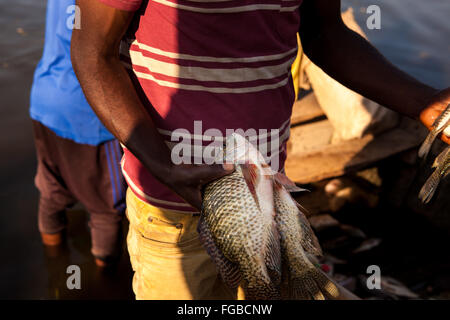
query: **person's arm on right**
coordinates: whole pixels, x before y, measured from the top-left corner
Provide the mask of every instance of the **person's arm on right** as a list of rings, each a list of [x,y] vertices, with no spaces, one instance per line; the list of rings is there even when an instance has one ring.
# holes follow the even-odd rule
[[[201,187],[206,183],[230,173],[232,169],[225,171],[221,165],[174,165],[171,160],[170,151],[159,134],[150,116],[141,102],[129,76],[119,59],[119,48],[120,42],[134,15],[134,12],[120,10],[106,5],[96,0],[76,0],[81,12],[81,29],[73,30],[71,50],[72,64],[87,99],[94,111],[110,132],[138,158],[152,175],[170,188],[198,210],[201,206]]]

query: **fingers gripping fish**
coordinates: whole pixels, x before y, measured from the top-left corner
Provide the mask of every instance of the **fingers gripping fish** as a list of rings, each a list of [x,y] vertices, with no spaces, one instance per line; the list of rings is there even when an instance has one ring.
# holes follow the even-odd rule
[[[450,103],[447,107],[435,121],[432,126],[432,129],[421,146],[419,150],[418,154],[420,158],[426,158],[429,152],[434,141],[440,133],[445,132],[443,133],[450,136]]]

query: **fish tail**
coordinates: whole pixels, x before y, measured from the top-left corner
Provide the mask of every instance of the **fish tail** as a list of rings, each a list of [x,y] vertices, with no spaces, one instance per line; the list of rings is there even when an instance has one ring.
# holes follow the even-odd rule
[[[418,156],[421,158],[426,158],[430,150],[433,143],[437,136],[437,133],[431,131],[424,141],[420,148],[418,152]]]
[[[275,285],[279,285],[281,281],[281,257],[280,238],[278,230],[275,222],[273,222],[269,236],[267,247],[265,253],[265,265],[270,279]]]
[[[261,257],[256,259],[259,260],[256,264],[248,263],[248,262],[242,265],[243,269],[243,286],[245,290],[245,295],[246,299],[251,300],[277,300],[281,299],[279,285],[277,284],[271,279],[269,270],[267,269],[263,258]],[[241,263],[245,263],[242,260]]]
[[[280,292],[278,288],[271,282],[267,282],[262,279],[247,284],[245,287],[245,296],[246,300],[280,300],[281,298]]]
[[[420,191],[419,195],[419,199],[425,204],[428,204],[433,197],[435,193],[440,182],[440,173],[438,169],[436,169],[430,176],[425,183]]]
[[[300,275],[291,275],[291,278],[289,286],[290,288],[290,295],[292,299],[297,300],[316,300],[335,299],[339,296],[339,291],[336,285],[322,272],[318,269],[313,267],[304,272]]]

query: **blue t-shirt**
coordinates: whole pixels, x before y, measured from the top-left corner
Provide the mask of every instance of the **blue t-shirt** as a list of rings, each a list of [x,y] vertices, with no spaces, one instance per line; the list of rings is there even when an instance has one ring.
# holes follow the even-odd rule
[[[31,118],[40,122],[52,130],[59,136],[83,144],[97,145],[105,141],[114,139],[113,135],[106,129],[97,117],[86,100],[72,67],[70,55],[70,44],[72,32],[72,26],[77,27],[77,10],[74,5],[76,0],[48,0],[47,7],[47,15],[44,50],[43,55],[35,71],[30,100],[30,112]]]

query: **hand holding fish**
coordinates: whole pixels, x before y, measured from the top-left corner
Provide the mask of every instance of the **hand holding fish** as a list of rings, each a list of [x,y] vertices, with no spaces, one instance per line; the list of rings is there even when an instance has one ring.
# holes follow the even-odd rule
[[[420,117],[422,122],[430,129],[430,132],[421,146],[418,153],[419,157],[425,159],[430,151],[432,145],[435,139],[442,133],[442,140],[450,145],[450,89],[446,89],[437,94],[427,108],[423,110]],[[435,160],[433,165],[434,171],[426,181],[419,194],[419,199],[426,204],[431,200],[437,189],[442,178],[447,177],[450,166],[450,147],[448,146]]]
[[[225,176],[206,185],[204,192],[202,214],[198,227],[200,237],[206,249],[213,260],[224,282],[231,288],[236,288],[239,284],[243,286],[247,299],[279,299],[283,297],[291,299],[336,299],[342,296],[340,289],[319,269],[315,266],[310,257],[321,254],[320,246],[303,212],[303,208],[292,199],[288,191],[296,186],[282,174],[273,171],[256,148],[242,136],[233,133],[227,140],[225,160],[236,164],[236,170],[230,175]]]
[[[200,211],[202,204],[202,198],[201,191],[203,186],[226,175],[230,174],[234,171],[234,167],[232,164],[216,165],[193,165],[183,164],[181,165],[174,165],[170,172],[170,176],[165,178],[164,183],[167,185],[187,202],[196,209]]]
[[[450,103],[450,88],[447,88],[438,92],[431,100],[427,107],[421,112],[420,117],[421,122],[425,125],[428,129],[433,130],[433,125],[440,115],[445,111],[447,107]],[[450,144],[450,138],[447,134],[442,134],[441,139],[448,144]],[[445,133],[450,134],[449,129]]]

